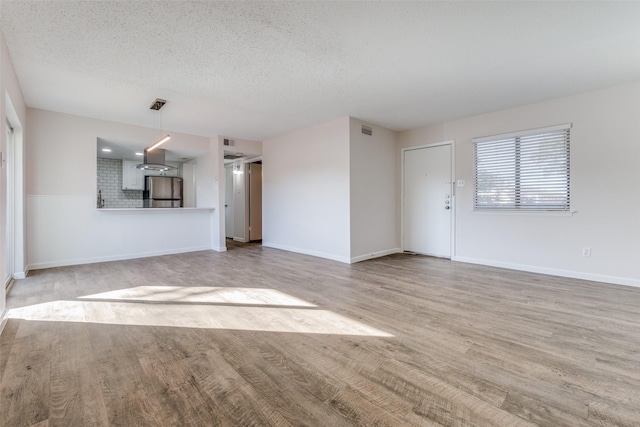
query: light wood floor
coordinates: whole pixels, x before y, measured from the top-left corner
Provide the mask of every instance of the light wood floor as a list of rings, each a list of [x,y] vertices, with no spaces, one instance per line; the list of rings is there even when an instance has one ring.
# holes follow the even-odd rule
[[[458,426],[640,426],[640,289],[482,267],[419,256],[395,255],[351,265],[251,245],[233,247],[227,253],[203,252],[35,271],[14,285],[7,300],[11,316],[0,337],[0,423],[4,426],[250,426],[435,425]]]

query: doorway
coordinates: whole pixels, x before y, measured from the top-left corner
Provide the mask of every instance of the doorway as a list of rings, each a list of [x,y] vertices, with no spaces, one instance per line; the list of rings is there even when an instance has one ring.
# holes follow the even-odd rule
[[[225,167],[225,237],[228,239],[233,239],[234,235],[234,212],[233,210],[234,206],[233,199],[234,201],[233,180],[233,164],[226,164]]]
[[[6,225],[5,232],[5,288],[10,285],[14,274],[14,254],[15,250],[14,225],[14,187],[14,154],[13,129],[7,122],[6,129],[6,146],[4,162],[6,180],[5,185],[6,189],[5,212]]]
[[[453,251],[453,216],[454,204],[453,181],[453,141],[404,149],[402,153],[403,175],[402,232],[403,251],[451,259]]]
[[[249,181],[249,241],[255,241],[262,240],[262,162],[248,163]]]
[[[262,238],[262,157],[247,160],[239,159],[225,165],[225,233],[227,249],[231,248],[230,241],[245,243],[252,242],[261,242]]]

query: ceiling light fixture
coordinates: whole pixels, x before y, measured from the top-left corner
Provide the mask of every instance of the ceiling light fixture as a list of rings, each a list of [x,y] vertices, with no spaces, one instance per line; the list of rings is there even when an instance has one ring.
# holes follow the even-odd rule
[[[147,152],[151,151],[156,148],[170,140],[171,136],[168,134],[163,137],[150,146],[145,149]]]
[[[112,150],[108,148],[102,148],[102,151],[105,152],[112,152]]]
[[[167,134],[145,149],[147,152],[151,151],[170,140],[171,136]],[[159,111],[167,102],[165,99],[156,98],[150,107],[151,110]],[[160,115],[160,132],[162,135],[162,115]]]
[[[152,104],[150,107],[150,109],[158,111],[159,110],[165,105],[167,101],[163,99],[157,98],[156,99]]]
[[[176,169],[176,166],[165,164],[166,156],[166,149],[158,149],[156,148],[170,140],[171,136],[167,134],[148,147],[144,149],[143,153],[136,153],[136,155],[143,155],[144,157],[143,163],[136,165],[136,168],[148,171],[154,171],[165,172],[172,169]],[[152,104],[150,108],[152,110],[158,111],[165,105],[166,100],[157,98]],[[162,116],[160,113],[160,135],[163,135],[162,126]],[[152,150],[156,150],[152,154]]]

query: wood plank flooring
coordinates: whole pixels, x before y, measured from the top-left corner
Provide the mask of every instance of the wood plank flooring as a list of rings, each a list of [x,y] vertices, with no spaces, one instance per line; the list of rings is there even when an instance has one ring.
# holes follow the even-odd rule
[[[402,253],[352,265],[251,245],[232,244],[226,254],[209,251],[125,261],[40,270],[15,283],[8,297],[9,318],[0,338],[0,426],[345,426],[352,425],[425,426],[640,426],[640,289],[483,267]]]

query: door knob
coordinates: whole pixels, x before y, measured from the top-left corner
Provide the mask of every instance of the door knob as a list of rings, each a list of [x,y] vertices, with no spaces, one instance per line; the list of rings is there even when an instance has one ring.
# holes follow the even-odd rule
[[[445,209],[448,209],[446,210],[450,209],[450,206],[446,205],[448,206],[445,206]]]

